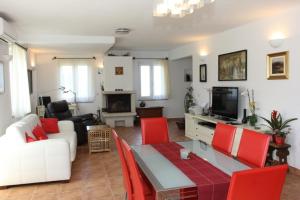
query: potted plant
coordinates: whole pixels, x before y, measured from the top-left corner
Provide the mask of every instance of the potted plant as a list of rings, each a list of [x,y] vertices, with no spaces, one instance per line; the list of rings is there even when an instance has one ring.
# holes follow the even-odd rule
[[[297,118],[293,118],[283,121],[281,114],[278,111],[274,110],[273,110],[271,114],[271,119],[269,120],[263,117],[259,117],[266,121],[268,125],[264,125],[270,128],[273,136],[273,142],[274,142],[279,145],[281,145],[285,143],[285,141],[286,135],[290,133],[290,127],[289,123],[293,121],[297,120]]]
[[[252,88],[251,92],[251,96],[249,91],[247,88],[247,92],[248,102],[248,106],[251,113],[251,115],[246,118],[248,119],[251,126],[255,127],[255,126],[257,122],[257,116],[255,112],[256,110],[256,103],[254,99],[254,91]]]
[[[188,113],[189,113],[189,109],[190,107],[195,105],[194,101],[193,92],[193,87],[191,86],[187,88],[187,92],[185,96],[184,101],[185,112]]]

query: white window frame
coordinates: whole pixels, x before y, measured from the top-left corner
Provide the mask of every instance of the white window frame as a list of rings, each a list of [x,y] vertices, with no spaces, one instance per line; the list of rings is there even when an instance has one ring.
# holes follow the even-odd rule
[[[155,61],[153,60],[142,60],[144,61],[140,61],[137,66],[138,68],[138,82],[139,80],[138,89],[138,96],[140,101],[144,101],[142,100],[149,101],[155,101],[168,100],[168,97],[162,98],[154,98],[154,66],[156,66],[157,65]],[[150,66],[150,95],[149,97],[145,97],[141,96],[141,66]]]

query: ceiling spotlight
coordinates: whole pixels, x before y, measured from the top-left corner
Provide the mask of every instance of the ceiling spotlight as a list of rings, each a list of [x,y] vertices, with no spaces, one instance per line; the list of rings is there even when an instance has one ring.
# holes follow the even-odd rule
[[[116,34],[129,34],[130,33],[130,29],[128,28],[117,28],[115,31]]]

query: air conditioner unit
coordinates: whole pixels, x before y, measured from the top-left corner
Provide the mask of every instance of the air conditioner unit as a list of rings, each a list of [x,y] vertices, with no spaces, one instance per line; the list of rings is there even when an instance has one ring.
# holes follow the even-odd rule
[[[16,40],[17,39],[15,30],[7,21],[0,17],[0,38],[8,42],[15,42]]]

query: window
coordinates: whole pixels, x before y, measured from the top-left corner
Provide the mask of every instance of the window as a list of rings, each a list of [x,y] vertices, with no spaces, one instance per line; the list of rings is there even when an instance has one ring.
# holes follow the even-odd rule
[[[145,61],[147,60],[143,61],[139,64],[140,68],[140,98],[145,100],[150,99],[158,99],[156,100],[163,99],[168,99],[169,91],[168,69],[168,67],[167,62],[162,60],[160,61]]]
[[[67,101],[80,102],[93,102],[95,99],[95,74],[96,74],[93,63],[85,60],[80,61],[78,60],[74,61],[74,60],[65,60],[60,62],[60,86],[65,87],[65,91],[69,91],[62,94],[62,98],[66,99]]]
[[[12,115],[17,118],[22,117],[26,114],[31,112],[31,108],[29,90],[28,78],[27,69],[27,54],[26,50],[22,48],[15,44],[10,45],[10,55],[12,55],[12,59],[10,63],[10,81],[11,101]]]

